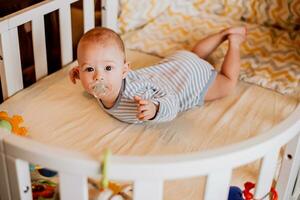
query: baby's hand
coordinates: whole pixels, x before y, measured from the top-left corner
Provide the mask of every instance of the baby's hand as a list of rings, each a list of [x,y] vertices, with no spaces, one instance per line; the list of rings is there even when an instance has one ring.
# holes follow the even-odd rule
[[[80,79],[79,76],[79,67],[76,67],[72,68],[69,72],[69,77],[72,82],[72,83],[76,84],[76,79]]]
[[[158,108],[159,107],[152,102],[147,100],[140,99],[142,98],[138,96],[135,96],[134,99],[138,105],[137,109],[138,109],[137,119],[144,121],[152,119],[156,114]]]

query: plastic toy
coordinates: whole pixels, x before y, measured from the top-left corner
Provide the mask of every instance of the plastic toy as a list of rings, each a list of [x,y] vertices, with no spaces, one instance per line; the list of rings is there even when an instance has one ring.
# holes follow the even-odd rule
[[[46,168],[43,168],[38,165],[31,164],[29,165],[30,171],[31,172],[32,172],[36,170],[37,170],[37,172],[41,175],[45,177],[53,177],[57,175],[57,172]]]
[[[231,186],[229,192],[228,200],[244,200],[242,191],[239,187],[235,186]]]
[[[100,200],[132,200],[132,189],[131,185],[124,185],[122,186],[119,184],[109,181],[108,177],[109,159],[111,154],[109,150],[105,150],[104,155],[102,162],[102,168],[101,166],[102,174],[102,178],[100,183],[95,181],[91,179],[88,179],[88,181],[93,187],[97,191],[93,191],[94,193],[93,197],[89,199]]]
[[[39,199],[48,200],[52,200],[57,199],[57,195],[58,193],[57,188],[57,184],[51,181],[47,180],[39,179],[41,180],[36,180],[32,182],[32,190],[33,200],[41,200]]]
[[[231,186],[229,192],[228,200],[261,200],[267,198],[265,197],[270,197],[267,199],[274,200],[278,200],[278,194],[276,190],[272,187],[269,193],[266,194],[266,195],[259,199],[254,199],[254,195],[253,194],[250,190],[252,190],[255,186],[255,184],[251,182],[246,182],[244,185],[245,188],[242,192],[241,189],[235,186]]]
[[[254,195],[249,191],[255,187],[255,184],[251,182],[247,182],[244,184],[245,190],[243,190],[243,194],[245,198],[245,200],[253,200],[254,198],[253,199]],[[270,196],[269,200],[278,200],[278,194],[276,190],[272,187],[269,193],[268,193],[263,197],[261,198],[263,199],[268,196]]]
[[[17,115],[15,115],[11,117],[8,116],[7,112],[1,111],[0,114],[0,127],[3,128],[4,128],[17,135],[26,136],[27,136],[28,132],[26,128],[24,127],[20,127],[20,125],[23,121],[23,118],[21,116]]]

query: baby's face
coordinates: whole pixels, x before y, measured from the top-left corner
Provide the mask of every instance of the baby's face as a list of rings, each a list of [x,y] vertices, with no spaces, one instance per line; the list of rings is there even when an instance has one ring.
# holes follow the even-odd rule
[[[93,89],[98,79],[98,81],[102,78],[106,87],[106,91],[98,98],[103,98],[118,94],[121,87],[122,81],[126,76],[128,71],[128,65],[124,61],[124,56],[121,51],[116,45],[108,45],[104,46],[96,44],[90,42],[80,44],[78,51],[79,75],[80,79],[85,90],[91,94],[93,94]]]

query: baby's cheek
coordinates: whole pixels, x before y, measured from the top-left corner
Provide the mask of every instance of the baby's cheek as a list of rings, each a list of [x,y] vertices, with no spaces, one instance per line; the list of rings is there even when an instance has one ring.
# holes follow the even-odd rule
[[[81,79],[81,82],[83,87],[87,92],[91,93],[91,89],[88,82],[85,81]]]

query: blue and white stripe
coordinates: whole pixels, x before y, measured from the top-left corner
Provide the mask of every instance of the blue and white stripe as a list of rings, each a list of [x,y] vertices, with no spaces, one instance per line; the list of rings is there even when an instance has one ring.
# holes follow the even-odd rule
[[[133,71],[130,71],[123,84],[123,87],[115,104],[111,109],[105,109],[102,105],[101,107],[108,113],[121,121],[129,123],[142,123],[137,118],[137,105],[134,100],[134,96],[139,96],[143,99],[150,100],[160,106],[156,116],[152,121],[159,121],[157,122],[169,121],[175,118],[178,112],[181,112],[197,105],[202,105],[204,101],[204,96],[209,86],[214,80],[217,73],[210,64],[193,53],[188,51],[177,51],[176,53],[164,59],[157,64],[149,67]]]

